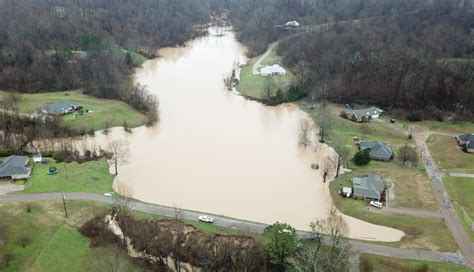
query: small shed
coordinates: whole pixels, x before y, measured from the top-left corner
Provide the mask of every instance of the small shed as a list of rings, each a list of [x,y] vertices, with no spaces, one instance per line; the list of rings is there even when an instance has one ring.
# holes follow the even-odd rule
[[[288,73],[287,72],[284,68],[277,64],[274,64],[274,65],[262,67],[260,71],[262,76],[272,76],[277,75],[284,76]]]
[[[42,155],[40,154],[35,154],[37,155],[33,155],[33,162],[36,163],[41,163],[42,161]]]
[[[293,20],[288,22],[284,25],[287,27],[295,27],[295,28],[300,26],[300,23],[295,20]]]
[[[343,187],[342,190],[342,195],[343,197],[347,197],[348,198],[352,196],[352,188],[348,187]]]

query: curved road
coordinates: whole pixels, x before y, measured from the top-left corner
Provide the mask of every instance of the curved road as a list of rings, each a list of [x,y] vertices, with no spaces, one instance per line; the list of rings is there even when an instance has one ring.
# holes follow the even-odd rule
[[[355,240],[349,240],[348,242],[352,250],[359,252],[364,252],[393,257],[449,262],[460,264],[464,261],[459,254],[448,252],[439,252],[411,249],[404,249],[379,245],[364,242]],[[264,228],[268,225],[264,224],[246,221],[217,215],[212,215],[215,219],[214,224],[223,227],[241,230],[256,233],[263,233]],[[35,194],[0,195],[0,202],[21,202],[44,201],[62,201],[62,193],[37,193]],[[152,204],[142,202],[134,200],[130,202],[130,208],[137,211],[161,215],[170,217],[174,217],[175,213],[175,208]],[[113,198],[101,195],[86,193],[64,193],[65,200],[84,200],[104,203],[113,204]],[[203,214],[199,212],[187,210],[181,210],[181,219],[197,221],[198,216]],[[302,231],[298,231],[298,235],[302,238],[309,237],[311,233]]]

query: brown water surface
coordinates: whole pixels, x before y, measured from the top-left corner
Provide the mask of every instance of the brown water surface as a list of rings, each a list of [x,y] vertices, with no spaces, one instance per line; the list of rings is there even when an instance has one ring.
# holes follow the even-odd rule
[[[111,139],[127,139],[130,144],[131,156],[129,163],[119,167],[118,180],[132,184],[135,198],[145,201],[271,224],[277,221],[289,223],[298,229],[307,230],[310,222],[316,218],[324,218],[332,203],[327,185],[322,182],[321,173],[311,169],[311,163],[319,163],[319,157],[325,157],[332,150],[320,148],[317,154],[309,147],[306,151],[297,145],[299,121],[309,116],[294,105],[285,105],[277,107],[268,107],[256,102],[248,101],[237,94],[224,90],[223,77],[231,71],[235,62],[244,60],[244,51],[231,32],[223,37],[208,36],[190,42],[186,47],[160,50],[161,57],[147,62],[136,73],[136,82],[147,85],[160,99],[160,123],[153,127],[141,127],[133,130],[133,134],[125,134],[121,128],[115,128],[107,136],[97,133],[96,141],[104,146]],[[397,230],[370,224],[346,216],[351,237],[389,241],[399,240],[404,233]]]

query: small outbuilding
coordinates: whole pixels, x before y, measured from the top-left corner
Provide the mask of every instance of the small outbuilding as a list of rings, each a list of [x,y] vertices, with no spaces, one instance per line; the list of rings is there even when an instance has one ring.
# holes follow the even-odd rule
[[[284,76],[288,73],[287,72],[284,68],[277,64],[273,64],[275,65],[267,66],[266,66],[260,69],[260,72],[262,76],[272,76],[277,75]]]
[[[74,112],[82,108],[78,105],[68,100],[60,100],[62,101],[57,101],[49,103],[46,104],[41,107],[41,111],[43,114],[59,116],[69,114]]]
[[[296,28],[300,26],[299,22],[295,21],[297,20],[293,20],[288,22],[284,25],[287,27],[291,27]]]
[[[353,198],[361,198],[365,200],[375,200],[380,201],[385,191],[385,184],[380,175],[376,174],[369,174],[368,176],[362,177],[356,177],[352,178],[353,190]]]
[[[35,156],[34,154],[32,158],[34,163],[41,163],[42,161],[42,155],[40,154],[36,154]]]
[[[29,178],[31,173],[31,168],[27,167],[28,161],[28,156],[17,156],[15,155],[7,157],[4,161],[0,166],[0,179],[12,179],[12,180]]]
[[[388,144],[378,141],[364,141],[359,143],[359,149],[362,150],[368,150],[369,152],[370,158],[374,160],[384,161],[388,161],[392,159],[393,159],[393,151]]]
[[[453,137],[456,139],[458,146],[462,147],[464,151],[470,153],[474,153],[474,133],[469,133],[471,134],[458,135],[460,136]]]
[[[378,119],[384,111],[384,110],[380,109],[376,107],[369,107],[371,108],[355,109],[347,109],[343,111],[343,114],[345,118],[358,122],[366,122],[374,119]]]
[[[352,188],[348,187],[343,187],[341,192],[343,197],[344,197],[348,198],[352,196]]]

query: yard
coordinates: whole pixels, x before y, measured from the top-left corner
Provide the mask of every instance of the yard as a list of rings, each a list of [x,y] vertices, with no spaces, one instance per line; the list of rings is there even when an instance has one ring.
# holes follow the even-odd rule
[[[428,210],[432,211],[437,210],[437,206],[429,179],[422,169],[418,170],[415,166],[409,167],[402,165],[395,157],[394,161],[387,162],[371,161],[367,166],[357,166],[351,161],[348,166],[353,170],[350,174],[345,174],[330,183],[331,193],[335,204],[342,213],[352,216],[371,223],[378,224],[402,230],[408,235],[399,242],[387,244],[398,247],[415,248],[444,251],[455,251],[457,246],[448,229],[442,219],[430,218],[422,218],[393,214],[374,213],[366,210],[366,203],[361,200],[342,198],[338,195],[340,185],[352,187],[351,178],[357,176],[362,176],[372,173],[377,173],[381,175],[387,186],[391,186],[394,193],[394,199],[389,201],[389,206],[396,207]],[[356,123],[338,116],[343,107],[333,104],[328,104],[327,107],[331,114],[331,130],[327,140],[329,145],[337,143],[350,150],[349,159],[358,151],[352,138],[357,137],[362,140],[379,140],[390,144],[397,157],[398,148],[406,144],[413,144],[413,141],[408,139],[407,132],[394,126],[385,118],[365,123]],[[302,100],[298,106],[310,114],[313,119],[318,119],[317,110],[311,110],[309,103]]]
[[[474,178],[462,177],[445,177],[443,181],[451,199],[453,201],[454,207],[470,238],[474,243],[474,231],[473,227],[474,221]]]
[[[456,272],[466,272],[471,271],[467,268],[459,265],[441,262],[437,262],[422,260],[417,260],[401,259],[370,254],[365,253],[360,255],[359,260],[359,268],[361,272],[416,272],[420,271],[441,272],[447,271]]]
[[[103,271],[108,268],[104,266],[109,259],[115,258],[115,251],[109,248],[90,248],[89,241],[78,232],[77,228],[95,215],[104,210],[105,206],[99,204],[69,201],[68,206],[69,218],[64,218],[62,203],[43,202],[30,204],[31,211],[27,212],[27,203],[9,204],[0,204],[0,215],[2,219],[3,227],[7,229],[6,242],[0,249],[0,271],[31,271],[36,272],[45,271]],[[126,256],[121,256],[120,261],[124,271],[144,271],[132,263]],[[7,258],[11,258],[7,268],[6,263]]]
[[[82,116],[77,116],[75,119],[72,113],[63,117],[63,124],[77,131],[83,130],[87,132],[93,130],[100,130],[104,128],[107,121],[110,127],[122,126],[125,120],[131,128],[143,125],[146,121],[146,117],[142,114],[132,109],[129,105],[120,101],[95,98],[81,93],[79,90],[73,91],[48,93],[26,94],[21,94],[21,99],[18,106],[21,113],[34,113],[43,105],[54,101],[69,100],[83,106],[85,110],[89,110],[89,113],[86,113]],[[0,92],[1,97],[5,95],[5,92]]]
[[[49,158],[50,164],[34,164],[31,177],[25,184],[25,189],[22,193],[55,192],[77,192],[96,193],[101,194],[112,191],[113,176],[109,172],[109,167],[107,162],[104,158],[97,161],[91,161],[80,164],[76,162],[68,163],[57,163],[53,160]],[[47,173],[50,166],[56,166],[60,171],[54,175],[50,175]]]
[[[237,91],[242,94],[246,96],[255,98],[259,99],[263,97],[263,92],[265,87],[270,79],[275,87],[273,93],[274,95],[279,87],[277,86],[287,85],[292,82],[293,77],[288,70],[288,75],[284,76],[280,76],[264,77],[260,75],[254,75],[252,71],[254,63],[261,57],[259,56],[248,61],[248,63],[241,69],[240,76],[240,81],[237,87]],[[275,50],[273,50],[268,54],[266,58],[262,60],[261,65],[276,64],[281,64],[281,57],[277,56]]]
[[[404,231],[407,235],[399,242],[383,244],[396,247],[423,249],[441,251],[455,251],[457,246],[448,229],[441,218],[424,218],[393,214],[374,213],[366,210],[366,203],[362,200],[356,200],[349,198],[343,198],[337,194],[340,186],[351,186],[351,177],[362,175],[368,171],[373,172],[385,171],[378,167],[375,167],[364,170],[357,170],[349,174],[344,175],[330,183],[331,194],[335,205],[344,214],[355,217],[368,222],[398,229]],[[398,201],[398,205],[405,207],[423,208],[415,205],[424,205],[424,209],[433,209],[434,205],[433,194],[429,193],[414,191],[410,192],[409,186],[404,192],[409,196],[404,196]],[[408,198],[414,196],[415,201]]]
[[[474,154],[470,153],[465,153],[457,146],[456,141],[454,137],[441,135],[431,135],[427,140],[427,145],[434,160],[439,169],[443,171],[454,172],[461,172],[474,173]]]

